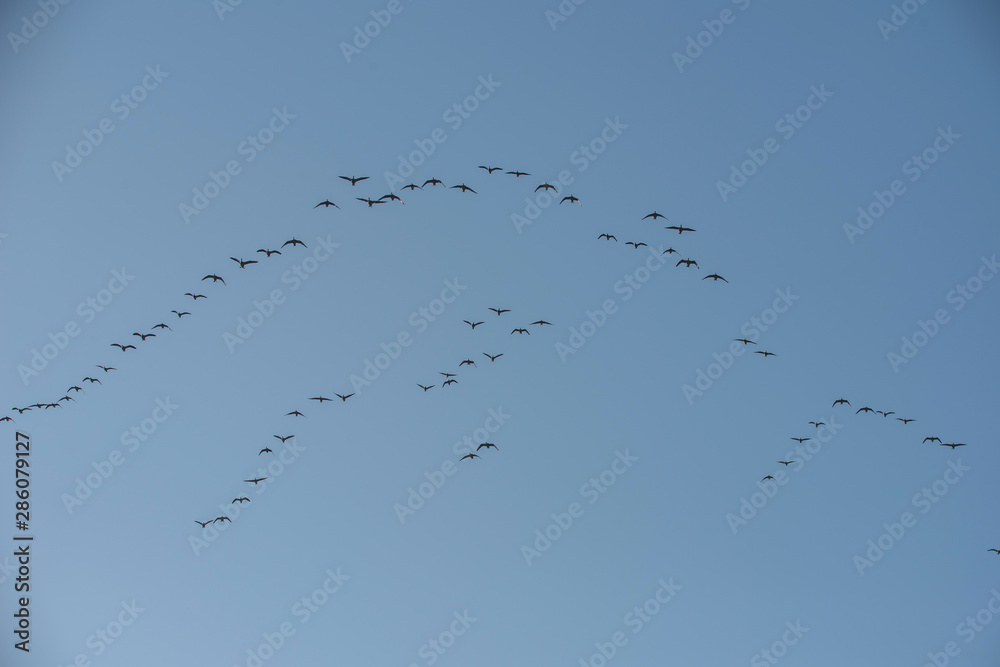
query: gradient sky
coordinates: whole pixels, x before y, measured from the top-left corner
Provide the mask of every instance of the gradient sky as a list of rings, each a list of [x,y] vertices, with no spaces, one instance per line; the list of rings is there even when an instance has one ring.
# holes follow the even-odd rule
[[[996,521],[998,319],[997,130],[1000,10],[987,0],[902,4],[883,3],[695,2],[316,3],[53,3],[47,18],[37,2],[4,3],[3,26],[0,278],[6,286],[3,337],[4,408],[56,401],[73,384],[85,388],[60,408],[7,414],[2,494],[13,538],[15,431],[31,436],[31,654],[13,648],[13,539],[4,551],[0,664],[21,665],[559,665],[865,665],[993,665],[1000,652],[1000,561]],[[394,174],[419,164],[400,181],[467,183],[478,195],[441,187],[402,192]],[[236,519],[205,533],[194,521],[216,518],[246,494]],[[533,193],[545,181],[581,202],[558,205]],[[499,447],[472,461],[458,458],[485,437]],[[369,208],[355,199],[392,192],[405,200]],[[135,335],[162,321],[172,327],[141,343]],[[531,172],[525,177],[485,173],[479,164]],[[795,452],[792,437],[813,437],[814,454]],[[968,445],[954,450],[921,441],[929,435]],[[270,462],[266,486],[243,483]],[[734,337],[757,343],[728,357]],[[294,237],[307,244],[263,257]],[[440,372],[458,373],[458,384],[442,388]],[[370,175],[354,188],[338,175]],[[242,271],[229,257],[260,259]],[[895,415],[854,414],[866,405]],[[271,435],[294,435],[287,450]]]

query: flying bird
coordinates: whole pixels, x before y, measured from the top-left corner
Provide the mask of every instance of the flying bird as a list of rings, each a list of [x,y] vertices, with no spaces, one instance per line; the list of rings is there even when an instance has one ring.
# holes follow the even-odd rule
[[[346,402],[346,400],[354,395],[354,393],[353,393],[346,395],[342,395],[335,393],[335,396],[341,398],[343,402]]]
[[[804,442],[805,441],[811,440],[811,438],[803,438],[793,437],[789,439],[792,439],[800,443],[800,444]]]
[[[557,190],[553,185],[545,183],[544,183],[535,188],[535,192],[536,192],[541,189],[557,191]]]
[[[192,292],[189,292],[184,294],[184,295],[192,297],[195,301],[199,298],[208,298],[204,295],[191,293]]]
[[[326,201],[321,202],[314,207],[314,208],[318,208],[319,206],[323,206],[328,208],[329,206],[333,206],[339,209],[339,206],[332,202],[328,200],[324,200]]]
[[[463,460],[467,458],[469,459],[480,458],[479,456],[473,453],[469,453],[459,459]]]
[[[813,425],[817,428],[826,424],[822,422],[817,422],[811,421],[807,423],[811,424],[809,425]]]
[[[563,197],[559,204],[561,204],[567,201],[571,202],[572,203],[577,203],[579,204],[580,202],[579,198],[578,198],[573,195],[568,195],[570,196]]]
[[[768,356],[776,356],[776,354],[775,353],[771,353],[767,351],[755,351],[754,353],[760,354],[766,358]]]
[[[203,277],[202,281],[210,279],[214,282],[221,282],[225,285],[225,281],[219,276],[214,274],[210,274]]]
[[[456,377],[456,374],[449,373],[443,372],[438,373],[446,377]]]
[[[250,499],[246,497],[240,497],[234,499],[231,504],[234,504],[238,502],[241,504],[244,502],[250,502]]]
[[[281,254],[280,250],[276,250],[264,249],[263,248],[256,251],[259,253],[265,253],[268,258],[273,254]]]
[[[152,333],[146,334],[144,334],[135,332],[131,335],[135,336],[139,336],[140,337],[142,341],[144,341],[149,337],[155,337],[156,335]]]
[[[436,385],[425,386],[418,383],[418,387],[422,388],[424,392],[425,392],[431,388],[432,388]]]
[[[103,366],[98,364],[97,367],[102,369],[104,372],[108,372],[112,370],[118,370],[114,367],[109,367]]]
[[[393,193],[389,193],[389,194],[382,196],[379,201],[389,200],[392,201],[398,201],[405,204],[402,199]]]
[[[712,278],[716,283],[719,280],[723,280],[723,281],[728,283],[728,280],[717,274],[714,273],[704,277],[703,280]]]
[[[988,552],[994,552],[1000,555],[1000,549],[990,548],[992,549],[988,549]]]
[[[467,365],[471,365],[476,366],[475,362],[469,359],[467,359],[462,361],[459,365],[460,366]]]
[[[935,443],[933,442],[941,443],[941,439],[935,436],[930,436],[932,437],[927,437],[922,441],[925,442],[931,441],[929,442]]]
[[[172,310],[171,312],[172,312],[178,316],[179,319],[185,315],[189,315],[192,314],[188,311],[181,312],[176,310]]]
[[[696,231],[695,229],[691,228],[684,227],[683,225],[678,226],[669,226],[664,228],[670,230],[677,230],[678,234],[682,234],[686,231],[691,232]]]
[[[320,402],[321,403],[324,401],[331,401],[333,400],[326,397],[320,396],[316,396],[318,397],[310,397],[309,400],[316,400]]]
[[[512,330],[511,334],[517,333],[522,334],[529,334],[530,336],[530,332],[526,329],[524,328],[516,328]]]
[[[686,268],[690,268],[693,264],[696,268],[700,268],[695,260],[688,259],[679,260],[675,266],[679,266],[682,264],[684,264]]]
[[[867,406],[860,408],[857,412],[856,410],[856,414],[863,412],[875,413],[876,411]]]
[[[777,462],[782,464],[786,466],[786,467],[791,464],[797,461],[792,460],[794,461],[777,461]]]
[[[267,447],[264,447],[259,451],[258,456],[265,453],[272,453],[273,455],[273,450]]]
[[[890,415],[895,414],[893,411],[886,412],[880,411],[876,411],[877,413],[883,415],[881,416],[886,417]]]
[[[910,422],[915,421],[915,419],[911,418],[896,418],[896,420],[901,421],[904,425]]]
[[[469,324],[472,329],[473,329],[477,326],[482,324],[484,322],[471,322],[467,320],[462,321],[468,324]]]
[[[246,265],[259,263],[257,260],[248,260],[238,259],[234,257],[230,257],[230,259],[238,263],[241,269],[244,269]]]
[[[213,520],[206,521],[204,522],[197,520],[194,521],[197,523],[203,528],[208,525],[208,524],[213,522]]]
[[[484,447],[488,449],[490,448],[497,449],[499,448],[495,445],[495,444],[487,442],[483,442],[485,443],[481,443],[477,448],[477,451],[482,448]]]
[[[446,385],[457,383],[457,380],[453,379],[449,379],[445,381],[442,386],[448,386]]]
[[[133,349],[137,349],[136,346],[135,346],[131,344],[125,345],[118,343],[112,343],[111,346],[115,346],[120,348],[123,352],[129,348]]]
[[[222,515],[216,518],[213,522],[223,522],[227,521],[231,522],[231,519],[227,516]]]
[[[503,169],[500,167],[490,167],[481,165],[477,167],[486,170],[491,175],[494,171],[501,170]]]
[[[745,345],[750,344],[758,344],[754,341],[753,341],[743,338],[739,339],[732,339],[737,342],[741,342]]]
[[[242,480],[245,482],[252,483],[256,484],[269,478],[265,477],[259,477],[257,478]]]
[[[444,185],[443,182],[435,178],[431,178],[431,179],[426,180],[422,187],[426,187],[429,183],[433,186]]]
[[[506,174],[514,175],[517,179],[517,177],[531,175],[531,174],[525,172],[515,171],[507,171]]]
[[[661,255],[664,254],[680,254],[676,250],[671,247],[662,252]]]
[[[651,218],[655,219],[659,218],[668,219],[664,216],[655,211],[649,214],[648,214],[641,219],[643,220]]]
[[[356,177],[340,176],[338,177],[342,179],[350,182],[353,187],[359,182],[371,178],[366,176],[360,177]]]
[[[849,406],[851,405],[847,399],[841,398],[835,401],[832,406],[833,407],[837,406],[839,404],[846,404]]]
[[[11,411],[15,410],[19,412],[19,414],[23,414],[26,411],[30,411],[32,407],[27,407],[23,408],[13,407]]]
[[[551,325],[553,324],[544,320],[539,320],[531,323],[529,324],[534,325]]]
[[[300,245],[305,248],[307,248],[306,244],[299,240],[294,237],[283,244],[282,247],[289,245]]]
[[[386,203],[383,199],[374,200],[367,198],[355,198],[359,201],[366,202],[370,209],[374,204]]]
[[[475,194],[479,194],[477,192],[463,183],[463,184],[458,185],[454,186],[451,186],[451,189],[459,189],[463,191],[464,192],[469,191]]]
[[[495,355],[491,355],[487,353],[482,353],[486,356],[490,358],[491,362],[495,362],[495,360],[501,356],[503,356],[503,353],[502,353]]]
[[[153,326],[152,328],[154,329],[161,328],[165,329],[172,330],[169,326],[163,323],[159,323],[159,324]]]
[[[81,381],[88,381],[91,383],[97,383],[102,384],[102,382],[98,379],[90,377],[86,377]],[[36,407],[42,407],[40,406],[36,404]]]
[[[637,249],[642,246],[647,246],[647,244],[643,242],[635,243],[637,242],[626,242],[627,245],[630,245]]]
[[[940,443],[941,446],[944,446],[949,447],[953,449],[960,446],[966,446],[966,444],[964,443]]]
[[[763,481],[764,481],[769,479],[773,481],[774,477],[770,475],[767,475],[760,480]]]
[[[278,439],[283,443],[290,439],[294,437],[294,435],[282,436],[276,435],[272,436]]]
[[[0,422],[9,421],[13,423],[14,420],[9,415],[3,416],[5,417],[0,418]]]
[[[286,416],[292,416],[302,417],[306,416],[297,410],[294,410],[286,414]]]
[[[616,237],[612,235],[605,233],[601,233],[603,234],[599,235],[598,239],[602,239],[613,240],[616,242],[618,241]]]
[[[406,185],[401,188],[404,190],[410,189],[408,190],[422,189],[422,187],[411,183]]]
[[[505,312],[510,312],[510,309],[501,309],[489,307],[488,309],[496,313],[498,316]]]

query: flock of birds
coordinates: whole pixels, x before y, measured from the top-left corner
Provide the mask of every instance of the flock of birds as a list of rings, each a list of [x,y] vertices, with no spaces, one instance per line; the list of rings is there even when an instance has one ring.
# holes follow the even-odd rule
[[[11,409],[21,414],[35,409],[44,410],[62,407],[62,402],[75,401],[71,393],[84,391],[80,385],[72,385],[62,397],[50,402],[40,402]],[[410,183],[401,188],[411,191],[437,187],[458,190],[463,193],[479,193],[464,183],[447,186],[439,179],[431,177],[421,185]],[[286,246],[307,248],[305,243],[293,237],[282,244],[279,249],[260,248],[256,252],[268,259],[275,255],[281,255]],[[394,202],[405,204],[401,197],[391,192],[376,199],[369,197],[354,197],[369,208],[379,204]],[[136,331],[131,334],[138,338],[139,345],[171,328],[167,323],[160,322],[152,326],[149,332]],[[476,451],[465,454],[459,460],[482,458],[477,452],[483,449],[499,449],[495,443],[484,442],[477,445]],[[954,449],[966,443],[943,442],[938,436],[926,436],[923,441]],[[442,388],[458,383],[458,373],[446,371],[438,373],[444,378],[441,384]],[[242,270],[261,261],[257,259],[245,259],[241,257],[229,257]],[[896,412],[876,410],[865,406],[856,410],[855,414],[868,413],[877,414],[887,418]],[[217,522],[231,522],[231,518],[223,514],[207,521],[195,520],[202,528]],[[680,224],[666,226],[665,229],[681,235],[697,230]],[[674,267],[701,268],[696,260],[686,257],[677,261]],[[353,187],[370,178],[369,176],[338,176]],[[224,278],[216,273],[209,273],[202,278],[200,282],[211,281],[212,286],[218,283],[227,284]],[[125,352],[139,349],[133,342],[123,343],[115,342],[109,345]],[[580,198],[570,194],[560,198],[559,204],[570,203],[580,205]],[[654,210],[640,220],[667,220],[666,216]],[[558,189],[550,183],[540,183],[533,192],[550,190],[558,193]],[[509,334],[530,335],[530,330],[525,326],[515,326]],[[473,331],[486,322],[473,319],[462,320]],[[715,272],[701,278],[707,280],[729,282],[726,278]],[[312,207],[341,208],[328,198]],[[512,311],[507,308],[492,307],[487,308],[499,317]],[[256,476],[242,481],[254,485],[267,481],[267,477]],[[618,243],[617,237],[609,233],[601,233],[597,239]],[[195,302],[209,297],[205,294],[186,292],[184,296],[190,297]],[[481,165],[477,167],[491,174],[504,170],[500,167]],[[333,402],[332,398],[320,395],[307,398],[318,403]],[[475,360],[467,358],[458,363],[459,369],[466,366],[478,367]],[[191,315],[191,311],[172,309],[172,313],[179,319]],[[513,170],[504,172],[517,178],[532,175],[527,172]],[[648,246],[645,242],[629,241],[625,243],[637,250]],[[285,414],[296,419],[307,416],[297,408]],[[417,382],[417,386],[425,393],[438,385]],[[504,355],[482,352],[491,364]],[[540,318],[527,326],[543,327],[552,323]],[[249,503],[250,499],[244,495],[232,499],[231,504]],[[87,376],[80,383],[103,384],[99,378]],[[840,405],[853,407],[847,399],[840,398],[833,402],[833,407]],[[355,394],[351,393],[340,394],[332,393],[344,403]],[[917,420],[912,418],[894,417],[904,426]],[[115,371],[115,367],[96,364],[105,374]],[[270,447],[265,446],[258,451],[257,456],[274,453]],[[755,341],[745,338],[732,339],[747,345],[758,345]],[[273,435],[283,444],[295,435]],[[754,350],[763,357],[776,356],[772,351]],[[794,459],[776,461],[786,467],[798,462]],[[791,439],[801,444],[813,438],[796,436]],[[674,247],[669,247],[660,254],[680,254]],[[807,422],[817,429],[826,425],[822,422],[811,421]],[[14,420],[8,415],[0,418],[0,422]],[[769,473],[761,481],[775,479]],[[989,549],[988,551],[1000,554],[1000,549]]]

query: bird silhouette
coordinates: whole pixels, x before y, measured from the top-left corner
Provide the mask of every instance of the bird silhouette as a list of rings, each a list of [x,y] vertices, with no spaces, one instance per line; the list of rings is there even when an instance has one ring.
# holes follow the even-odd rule
[[[263,454],[266,453],[272,453],[273,455],[273,450],[267,447],[264,447],[259,451],[258,456]]]
[[[451,189],[459,189],[464,192],[468,191],[473,193],[478,194],[475,190],[467,186],[464,183],[456,186],[451,186]]]
[[[560,204],[564,203],[568,201],[572,203],[580,203],[580,199],[573,195],[569,195],[561,198]]]
[[[189,315],[192,314],[188,311],[184,311],[182,312],[175,310],[170,311],[172,312],[178,316],[179,319],[185,315]]]
[[[286,414],[286,416],[291,416],[304,417],[306,416],[297,410],[294,410]]]
[[[342,179],[350,182],[353,187],[360,181],[366,180],[371,177],[364,176],[362,177],[344,176],[338,176]]]
[[[471,365],[476,366],[475,362],[469,359],[467,359],[462,361],[459,365],[460,366],[467,365]]]
[[[487,353],[482,353],[489,358],[490,358],[491,362],[495,362],[495,360],[501,356],[503,356],[503,353],[502,353],[495,355],[491,355]]]
[[[133,349],[137,349],[135,345],[129,344],[125,345],[118,343],[112,343],[111,346],[119,347],[123,352],[129,348]]]
[[[197,523],[203,528],[208,525],[208,524],[213,522],[213,520],[206,521],[204,522],[197,520],[194,521]]]
[[[383,199],[373,200],[369,198],[355,198],[359,201],[365,202],[368,206],[370,208],[375,204],[387,203]]]
[[[488,309],[496,313],[498,316],[505,312],[512,312],[508,309],[501,309],[489,307]]]
[[[717,274],[713,273],[704,277],[703,280],[708,279],[713,279],[714,282],[721,280],[728,283],[728,280]]]
[[[994,552],[1000,555],[1000,549],[990,548],[992,549],[988,549],[988,552]]]
[[[224,522],[228,521],[231,522],[231,519],[227,516],[223,516],[216,517],[213,522]]]
[[[425,392],[431,388],[432,388],[436,385],[425,386],[418,383],[417,382],[418,387],[422,388],[424,392]]]
[[[410,189],[408,190],[422,189],[422,187],[411,183],[406,185],[401,188],[404,190]]]
[[[263,481],[269,478],[265,477],[260,477],[256,478],[243,480],[245,482],[257,484],[262,481]]]
[[[472,329],[473,329],[477,326],[482,324],[484,322],[471,322],[467,320],[462,321],[468,324],[469,324]]]
[[[234,504],[238,502],[241,504],[244,502],[250,502],[250,499],[246,497],[238,497],[233,500],[231,504]]]
[[[745,345],[750,344],[758,344],[754,341],[753,341],[743,338],[739,339],[732,339],[737,342],[741,342]]]
[[[535,192],[536,192],[541,189],[542,190],[550,190],[557,191],[557,187],[556,189],[553,185],[546,183],[544,183],[535,188]]]
[[[498,448],[495,444],[487,442],[484,442],[477,446],[477,451],[482,448],[487,448],[487,449],[491,448],[499,450],[498,449]]]
[[[138,333],[136,332],[131,335],[140,337],[142,341],[143,341],[147,340],[145,339],[151,337],[155,337],[156,335],[152,333],[146,334]]]
[[[897,418],[895,419],[903,423],[904,425],[910,422],[912,422],[916,420],[912,418]]]
[[[283,444],[289,439],[293,438],[294,436],[295,435],[282,436],[276,435],[272,436],[280,440]]]
[[[525,172],[517,171],[507,171],[506,174],[514,175],[517,178],[521,176],[526,176],[531,174]]]
[[[551,325],[553,324],[544,320],[539,320],[531,323],[529,324],[534,325]]]
[[[824,425],[826,424],[822,422],[818,422],[810,421],[808,422],[810,425],[814,425],[817,428]]]
[[[485,170],[491,175],[494,171],[501,170],[503,169],[500,167],[490,167],[481,165],[477,167]]]
[[[263,248],[256,251],[259,253],[265,253],[268,258],[273,254],[281,254],[280,250],[276,250],[264,249]]]
[[[331,401],[333,400],[326,397],[320,396],[316,396],[318,397],[310,397],[309,400],[316,400],[320,402],[321,403],[324,401]]]
[[[700,268],[695,260],[688,259],[679,260],[675,266],[679,266],[682,264],[684,264],[686,268],[690,268],[693,264],[696,268]]]
[[[256,260],[248,260],[238,259],[234,257],[230,257],[230,259],[238,263],[241,269],[250,264],[255,264],[259,262]]]
[[[225,285],[225,281],[219,276],[215,274],[209,274],[202,278],[202,281],[210,279],[214,282],[221,282]]]
[[[9,415],[3,416],[5,417],[0,418],[0,422],[3,422],[8,421],[13,423],[15,421]]]
[[[347,395],[343,395],[335,393],[335,396],[341,398],[343,402],[346,402],[346,400],[354,395],[354,393],[349,394]]]
[[[516,328],[512,330],[511,334],[517,333],[522,334],[529,334],[530,336],[530,332],[526,329],[524,328]]]
[[[184,294],[184,295],[192,297],[195,301],[199,298],[208,298],[204,295],[191,293],[192,292],[189,292]]]
[[[641,219],[643,220],[651,218],[655,220],[655,219],[659,218],[668,219],[664,216],[655,211],[649,214],[648,214]]]
[[[774,477],[770,475],[767,475],[761,479],[761,481],[770,480],[768,479],[773,480],[774,478]]]
[[[456,377],[456,374],[449,373],[445,372],[441,372],[438,374],[440,374],[446,377],[446,378],[451,377]]]
[[[929,441],[933,443],[935,442],[940,443],[941,443],[941,439],[935,436],[931,436],[929,437],[924,438],[923,442],[927,442]]]
[[[626,242],[626,245],[630,245],[637,249],[642,246],[647,246],[647,244],[643,242],[635,243],[637,242]]]
[[[431,178],[426,181],[425,182],[422,187],[426,187],[429,184],[433,186],[437,186],[439,185],[444,186],[443,182],[435,178]]]
[[[306,244],[299,240],[294,237],[286,242],[281,246],[284,247],[290,245],[294,246],[297,245],[301,245],[302,247],[307,248]]]
[[[682,234],[687,231],[688,232],[692,232],[697,230],[685,227],[682,225],[678,226],[678,225],[665,227],[665,229],[678,231],[678,234]]]
[[[160,328],[165,329],[172,330],[169,326],[163,323],[159,323],[159,324],[153,326],[152,328],[155,329]]]
[[[398,201],[405,204],[402,199],[393,193],[390,193],[379,198],[381,202],[386,200],[393,201]]]
[[[460,458],[460,460],[469,459],[479,458],[481,457],[476,454],[472,453],[470,453]]]
[[[776,356],[776,354],[775,353],[771,353],[767,351],[754,351],[754,353],[760,354],[766,358],[766,357],[771,356]]]
[[[446,385],[457,383],[457,380],[450,378],[443,382],[442,386],[448,386]]]
[[[877,413],[883,415],[881,416],[886,417],[890,415],[895,414],[893,411],[886,412],[880,411],[876,411]]]
[[[833,407],[837,406],[839,404],[845,404],[849,406],[851,405],[849,401],[847,399],[841,398],[835,401],[832,406]]]
[[[680,254],[676,250],[671,247],[662,252],[661,255],[664,254]]]
[[[112,370],[117,370],[116,368],[103,366],[98,364],[97,367],[102,369],[104,372],[108,372]]]
[[[801,443],[800,444],[804,442],[805,441],[811,440],[811,438],[806,437],[808,438],[791,437],[793,438],[789,438]]]
[[[90,377],[86,377],[81,381],[87,381],[91,383],[97,383],[102,384],[102,382],[98,379]]]
[[[603,234],[599,235],[598,239],[602,239],[613,240],[616,242],[618,241],[616,237],[612,235],[605,233],[601,233]]]
[[[314,207],[314,208],[318,208],[320,206],[328,207],[332,206],[338,208],[339,210],[339,206],[332,202],[328,200],[324,200],[326,201],[321,202]]]
[[[786,466],[786,467],[791,464],[795,462],[794,460],[790,461],[777,461],[777,462],[782,464]]]
[[[875,411],[869,407],[865,406],[856,411],[856,414],[863,412],[875,413],[877,411]]]
[[[941,446],[945,446],[954,449],[957,447],[962,446],[966,446],[966,443],[940,443]]]

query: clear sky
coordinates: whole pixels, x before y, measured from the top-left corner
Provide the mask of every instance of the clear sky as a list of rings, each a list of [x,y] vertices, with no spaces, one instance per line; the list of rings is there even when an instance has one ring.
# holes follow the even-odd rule
[[[0,279],[4,285],[3,409],[50,403],[0,424],[4,444],[1,665],[420,665],[861,665],[994,665],[1000,652],[1000,574],[996,435],[1000,231],[997,224],[1000,10],[987,0],[908,2],[570,2],[161,3],[16,1],[3,6]],[[30,527],[15,528],[15,433],[30,436]],[[31,535],[29,593],[16,593],[15,536]],[[15,597],[29,596],[30,654],[15,649]],[[391,192],[404,200],[365,205]],[[337,176],[369,176],[354,186]]]

